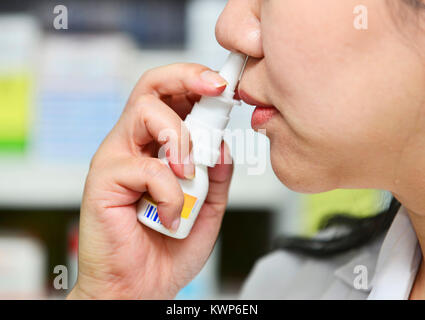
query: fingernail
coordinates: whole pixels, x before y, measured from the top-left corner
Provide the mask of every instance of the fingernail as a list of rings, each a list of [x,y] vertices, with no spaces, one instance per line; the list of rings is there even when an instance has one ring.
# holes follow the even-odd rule
[[[189,180],[193,180],[195,177],[195,168],[194,164],[190,164],[185,164],[184,167],[184,177]]]
[[[184,159],[183,164],[183,173],[185,178],[189,180],[193,180],[195,176],[195,167],[191,158],[191,154],[190,154]]]
[[[201,79],[211,85],[217,88],[223,87],[224,86],[228,84],[226,80],[221,77],[217,72],[209,71],[211,70],[207,70],[201,73]]]
[[[172,228],[170,228],[172,232],[176,232],[178,230],[180,223],[180,218],[181,217],[177,218],[172,222],[171,227]]]

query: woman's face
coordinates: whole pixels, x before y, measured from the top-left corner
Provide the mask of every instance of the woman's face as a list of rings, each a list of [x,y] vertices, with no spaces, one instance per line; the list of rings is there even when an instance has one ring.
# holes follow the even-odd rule
[[[264,129],[271,142],[271,157],[274,171],[283,183],[293,190],[301,192],[322,192],[337,188],[380,188],[390,190],[407,174],[419,153],[425,158],[425,110],[423,104],[425,97],[425,69],[418,48],[421,44],[423,35],[412,21],[416,11],[401,0],[382,1],[364,0],[360,3],[368,9],[368,30],[359,30],[354,27],[354,21],[360,14],[353,11],[359,4],[359,0],[229,0],[216,26],[216,37],[223,47],[248,54],[250,58],[239,86],[240,96],[252,104],[253,99],[260,104],[275,106],[278,112],[264,124],[254,123],[254,129]]]

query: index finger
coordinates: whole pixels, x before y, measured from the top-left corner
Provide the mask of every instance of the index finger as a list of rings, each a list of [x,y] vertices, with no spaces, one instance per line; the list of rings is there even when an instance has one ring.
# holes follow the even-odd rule
[[[146,94],[153,94],[157,96],[187,94],[194,94],[210,96],[216,96],[222,93],[227,85],[227,81],[216,72],[203,65],[192,63],[176,63],[152,69],[144,73],[137,83],[130,96],[129,103],[141,95]]]

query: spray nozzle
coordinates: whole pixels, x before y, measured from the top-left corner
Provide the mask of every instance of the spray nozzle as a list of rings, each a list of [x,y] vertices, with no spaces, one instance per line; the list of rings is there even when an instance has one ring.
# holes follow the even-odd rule
[[[241,74],[245,65],[246,59],[247,61],[247,56],[243,54],[237,53],[230,53],[224,65],[221,69],[219,73],[228,83],[222,95],[227,98],[233,99],[235,89],[239,80]]]

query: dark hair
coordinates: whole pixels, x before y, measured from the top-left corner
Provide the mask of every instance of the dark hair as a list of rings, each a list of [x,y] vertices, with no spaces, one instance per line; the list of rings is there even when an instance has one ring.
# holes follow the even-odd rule
[[[345,232],[341,235],[334,236],[326,239],[320,238],[309,238],[285,236],[278,237],[274,242],[273,249],[284,249],[288,251],[299,253],[310,256],[319,257],[329,257],[346,251],[350,249],[358,248],[370,242],[380,236],[388,229],[391,224],[401,205],[397,199],[393,197],[388,208],[379,214],[365,218],[361,218],[350,216],[343,214],[335,214],[322,222],[319,228],[321,230],[326,230],[332,227],[336,227]]]

